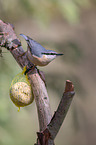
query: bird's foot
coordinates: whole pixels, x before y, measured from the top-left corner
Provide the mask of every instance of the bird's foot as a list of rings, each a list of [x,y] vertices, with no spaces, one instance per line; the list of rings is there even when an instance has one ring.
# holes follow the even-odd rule
[[[27,73],[31,70],[35,68],[37,69],[38,68],[34,65],[33,65],[27,69],[24,73],[26,76],[26,72]]]
[[[35,68],[36,68],[37,71],[40,76],[40,77],[43,81],[46,87],[47,85],[46,84],[44,72],[39,70],[36,66],[37,65],[33,65],[27,69],[26,70],[24,73],[25,75]]]

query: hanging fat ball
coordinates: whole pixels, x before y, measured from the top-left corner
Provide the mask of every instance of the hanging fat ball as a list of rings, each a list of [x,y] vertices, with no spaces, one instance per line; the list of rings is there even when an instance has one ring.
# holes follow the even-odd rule
[[[12,81],[10,88],[10,97],[13,103],[18,107],[19,107],[19,108],[18,112],[20,109],[20,107],[23,107],[28,105],[32,103],[34,99],[34,98],[31,86],[29,82],[27,74],[25,76],[24,73],[26,72],[26,68],[25,66],[23,72],[16,75]]]

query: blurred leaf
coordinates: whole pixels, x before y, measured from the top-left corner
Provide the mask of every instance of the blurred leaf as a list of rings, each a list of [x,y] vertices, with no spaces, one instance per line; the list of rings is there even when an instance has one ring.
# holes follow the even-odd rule
[[[1,0],[0,3],[1,8],[0,10],[0,14],[1,18],[5,18],[5,20],[9,20],[8,19],[12,21],[13,20],[17,20],[21,18],[21,19],[25,17],[25,18],[28,17],[33,18],[38,20],[38,22],[47,24],[51,20],[56,17],[59,18],[57,17],[61,18],[60,17],[65,19],[72,23],[77,22],[79,19],[80,13],[82,9],[82,7],[85,8],[90,6],[91,4],[89,0],[81,0],[83,1],[77,0],[67,0],[69,1],[63,0],[45,0],[47,1],[41,0],[37,0],[33,1],[29,0],[20,0],[14,1],[16,0],[11,0],[5,1],[7,0]],[[17,8],[18,8],[18,11],[15,11],[13,10]],[[11,6],[10,4],[11,2]]]
[[[89,0],[73,0],[74,2],[75,3],[79,6],[85,7],[89,7],[91,4]]]
[[[31,14],[32,14],[32,13],[34,10],[34,8],[29,1],[30,0],[19,0],[19,2],[22,7],[26,12],[26,13]]]
[[[61,1],[63,2],[59,1],[59,9],[62,13],[64,18],[65,17],[69,22],[74,22],[78,21],[79,17],[79,14],[80,12],[77,6],[78,5],[74,5],[76,4],[72,1]]]

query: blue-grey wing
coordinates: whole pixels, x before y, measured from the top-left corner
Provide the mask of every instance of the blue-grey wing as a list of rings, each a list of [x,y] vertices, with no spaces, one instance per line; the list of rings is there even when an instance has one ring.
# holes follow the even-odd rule
[[[30,48],[30,52],[34,55],[40,57],[42,57],[43,53],[42,55],[42,52],[46,52],[46,49],[43,47],[37,42],[30,38],[30,37],[23,34],[19,34],[27,41],[28,47],[29,50]]]
[[[43,57],[41,56],[45,54],[46,55],[62,55],[64,54],[59,54],[56,52],[51,50],[47,50],[37,42],[30,38],[30,37],[23,34],[19,34],[27,41],[28,46],[28,50],[29,48],[31,53],[33,53],[31,54],[39,57]]]
[[[42,52],[47,52],[47,50],[37,42],[32,39],[29,39],[29,42],[27,42],[29,46],[30,52],[34,55],[40,57],[42,57],[43,53],[42,55]]]

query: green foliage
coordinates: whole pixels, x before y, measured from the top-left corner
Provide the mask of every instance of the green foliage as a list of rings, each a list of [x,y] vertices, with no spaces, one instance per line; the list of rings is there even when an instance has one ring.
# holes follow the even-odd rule
[[[14,1],[16,0],[11,0],[5,1],[7,0],[1,0],[0,3],[0,16],[5,19],[5,18],[10,20],[16,20],[21,19],[25,17],[29,17],[29,16],[36,19],[41,23],[46,23],[46,24],[51,20],[59,16],[60,16],[70,22],[75,22],[79,20],[79,16],[81,11],[81,8],[86,8],[90,6],[90,4],[89,0],[81,0],[83,1],[77,0],[45,0],[47,1],[41,0],[37,0],[33,1],[29,0],[20,0]],[[18,7],[18,12],[17,10]],[[11,6],[10,4],[11,2]]]

